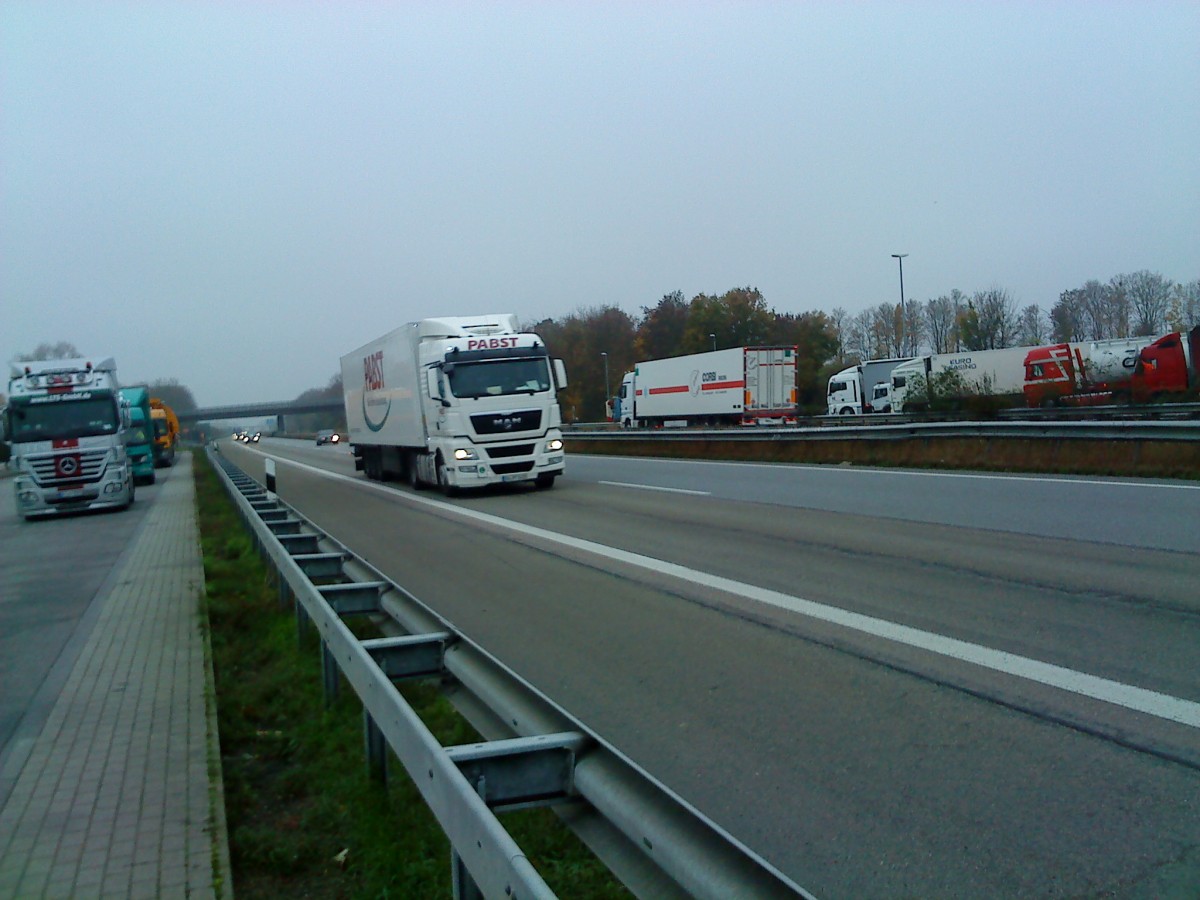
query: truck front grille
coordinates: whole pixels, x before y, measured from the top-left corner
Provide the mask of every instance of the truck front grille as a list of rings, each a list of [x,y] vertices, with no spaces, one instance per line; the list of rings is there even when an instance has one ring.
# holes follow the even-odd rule
[[[528,432],[541,428],[542,410],[535,409],[522,411],[471,415],[471,422],[477,434],[501,434],[513,432]]]
[[[29,458],[28,462],[36,483],[44,487],[61,487],[91,483],[99,480],[103,471],[107,449],[74,451],[63,453],[42,455]]]
[[[534,444],[522,444],[520,445],[492,446],[486,446],[483,448],[489,457],[494,459],[499,458],[506,458],[520,456],[531,456],[534,452]]]

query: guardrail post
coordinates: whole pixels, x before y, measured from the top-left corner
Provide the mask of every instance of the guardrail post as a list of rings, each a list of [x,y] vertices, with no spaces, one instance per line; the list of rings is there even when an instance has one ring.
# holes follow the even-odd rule
[[[339,689],[339,667],[326,641],[321,641],[321,655],[322,677],[325,704],[327,708],[332,706],[338,697]]]
[[[484,895],[464,864],[458,852],[452,845],[451,850],[452,883],[453,897],[457,900],[484,900]],[[486,801],[486,778],[481,775],[475,785],[476,792]]]
[[[364,721],[364,740],[369,776],[373,781],[386,785],[388,776],[387,757],[388,746],[385,737],[372,717],[364,707],[363,715]]]
[[[451,852],[453,899],[458,900],[484,900],[484,895],[469,873],[458,853],[452,847]]]
[[[303,649],[306,636],[311,627],[311,624],[307,612],[304,608],[299,598],[293,595],[293,606],[296,623],[297,641],[298,648]]]

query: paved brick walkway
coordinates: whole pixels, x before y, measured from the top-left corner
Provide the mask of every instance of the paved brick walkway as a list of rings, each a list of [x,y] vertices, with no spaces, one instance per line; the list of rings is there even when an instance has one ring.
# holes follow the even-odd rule
[[[206,687],[212,684],[198,610],[204,578],[194,504],[191,456],[183,453],[170,474],[155,490],[160,491],[109,593],[93,601],[102,604],[96,623],[0,814],[0,898],[121,898],[232,897],[214,717],[206,705]]]

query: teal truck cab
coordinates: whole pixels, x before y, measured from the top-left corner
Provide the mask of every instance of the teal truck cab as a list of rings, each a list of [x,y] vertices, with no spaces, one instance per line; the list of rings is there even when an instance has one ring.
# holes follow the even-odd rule
[[[154,484],[156,480],[155,465],[154,427],[151,416],[150,394],[146,386],[120,387],[121,403],[129,409],[129,431],[126,437],[126,449],[130,462],[135,483],[145,485]]]

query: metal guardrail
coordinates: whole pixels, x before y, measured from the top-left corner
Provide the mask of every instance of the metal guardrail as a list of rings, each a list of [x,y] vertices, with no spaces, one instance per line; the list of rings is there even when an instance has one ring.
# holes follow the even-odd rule
[[[831,417],[830,424],[776,427],[676,428],[632,429],[595,428],[591,430],[576,428],[568,430],[567,437],[606,441],[654,440],[659,441],[703,440],[718,441],[817,441],[853,438],[883,440],[940,437],[967,437],[1070,440],[1117,440],[1200,441],[1200,420],[1152,420],[1024,421],[917,421],[907,417],[877,416]]]
[[[599,738],[429,608],[279,500],[211,447],[208,452],[260,551],[278,572],[281,601],[293,603],[299,629],[314,627],[320,635],[323,679],[327,700],[337,695],[341,676],[352,686],[363,704],[367,767],[376,778],[386,778],[388,747],[399,758],[451,842],[454,897],[547,898],[555,896],[499,822],[497,811],[545,805],[551,806],[636,896],[713,898],[810,897],[808,893]],[[395,687],[399,680],[419,677],[439,677],[450,700],[487,740],[465,747],[441,747]],[[389,637],[359,641],[342,620],[351,615],[373,615],[395,624]]]

